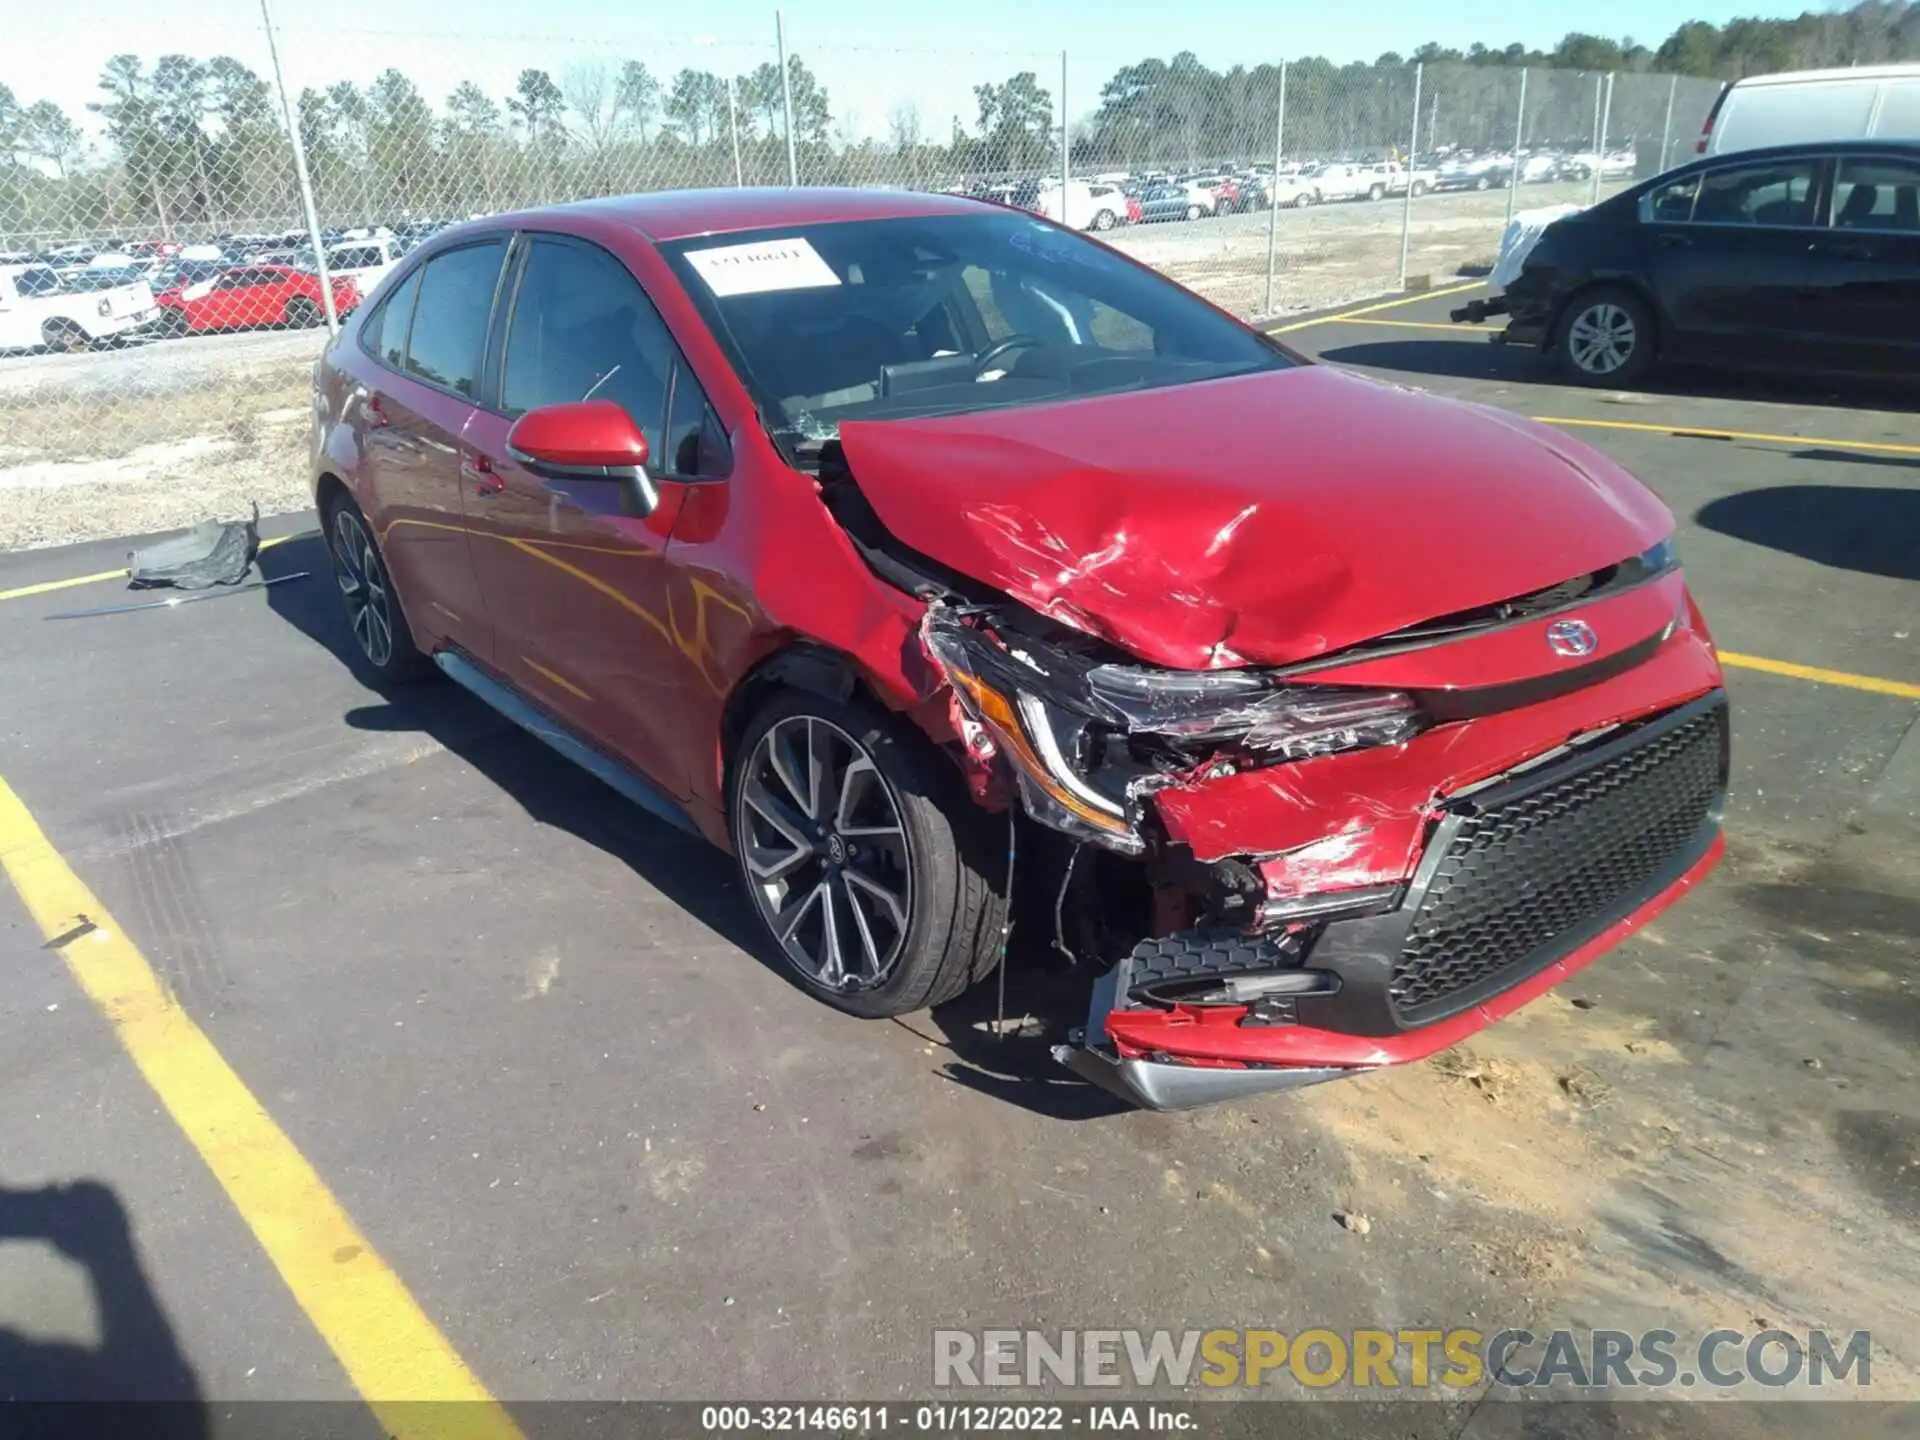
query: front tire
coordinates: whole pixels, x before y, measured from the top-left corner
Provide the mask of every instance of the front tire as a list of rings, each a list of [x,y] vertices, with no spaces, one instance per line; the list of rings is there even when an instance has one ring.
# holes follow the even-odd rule
[[[1414,181],[1411,186],[1411,194],[1413,198],[1418,199],[1423,197],[1427,192],[1427,184],[1423,181]]]
[[[320,322],[321,314],[319,307],[312,301],[303,297],[295,297],[287,302],[284,313],[285,324],[292,328],[310,328]]]
[[[1386,194],[1385,186],[1376,183],[1369,188],[1368,195],[1369,199],[1376,202],[1383,200]]]
[[[1564,312],[1557,330],[1557,351],[1562,374],[1577,383],[1592,386],[1632,387],[1648,374],[1656,361],[1653,319],[1645,303],[1635,293],[1619,287],[1599,287],[1576,297]]]
[[[1116,223],[1116,218],[1112,211],[1105,209],[1101,209],[1095,215],[1092,229],[1102,232],[1113,230]]]
[[[354,642],[354,663],[380,684],[404,684],[433,672],[430,660],[416,647],[368,520],[351,498],[342,495],[330,502],[324,513],[324,535]]]
[[[1203,213],[1202,208],[1196,204],[1190,204],[1186,212],[1186,217],[1188,221],[1197,221]]]
[[[754,717],[738,747],[729,773],[728,824],[744,883],[765,932],[804,990],[840,1010],[867,1018],[893,1017],[943,1003],[992,973],[998,962],[1007,909],[1004,826],[973,806],[953,770],[923,737],[875,705],[794,690],[780,693]]]

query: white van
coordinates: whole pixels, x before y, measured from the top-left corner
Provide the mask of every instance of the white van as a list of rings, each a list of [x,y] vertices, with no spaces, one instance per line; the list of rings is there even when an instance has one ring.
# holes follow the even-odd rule
[[[1920,140],[1920,63],[1772,74],[1741,79],[1724,89],[1709,115],[1696,151],[1704,155],[1717,155],[1776,145],[1862,139]]]

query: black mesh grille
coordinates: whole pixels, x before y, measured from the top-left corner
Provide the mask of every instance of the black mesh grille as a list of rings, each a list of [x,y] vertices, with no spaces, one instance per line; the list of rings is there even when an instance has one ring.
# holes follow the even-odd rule
[[[1650,893],[1696,844],[1724,786],[1725,705],[1718,705],[1679,724],[1652,731],[1643,743],[1532,791],[1462,817],[1423,897],[1393,971],[1389,993],[1401,1024],[1421,1023],[1449,1014],[1487,993],[1491,980],[1501,989],[1552,960]]]

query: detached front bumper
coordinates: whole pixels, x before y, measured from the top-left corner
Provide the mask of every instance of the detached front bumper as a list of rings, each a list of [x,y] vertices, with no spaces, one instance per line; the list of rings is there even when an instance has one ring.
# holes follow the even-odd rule
[[[1084,1031],[1055,1057],[1088,1080],[1147,1109],[1179,1109],[1294,1087],[1424,1058],[1491,1024],[1560,983],[1672,905],[1712,869],[1725,848],[1719,825],[1727,778],[1728,728],[1724,693],[1717,690],[1442,798],[1407,873],[1382,899],[1378,873],[1337,877],[1355,893],[1374,897],[1361,914],[1286,927],[1263,977],[1249,972],[1244,942],[1218,976],[1232,975],[1243,997],[1188,1000],[1138,980],[1149,941],[1099,981]],[[1205,962],[1184,979],[1208,981]]]

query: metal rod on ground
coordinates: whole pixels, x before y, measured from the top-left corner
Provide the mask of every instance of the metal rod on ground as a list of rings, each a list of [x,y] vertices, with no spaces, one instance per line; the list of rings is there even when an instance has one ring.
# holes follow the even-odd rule
[[[1276,260],[1280,173],[1283,161],[1288,67],[1287,61],[1282,60],[1280,64],[1274,152],[1274,168],[1269,190],[1269,221],[1266,294],[1263,314],[1274,314]]]
[[[1658,165],[1658,173],[1664,173],[1669,167],[1669,157],[1673,116],[1677,96],[1678,74],[1670,78],[1669,96],[1666,107],[1661,149]]]
[[[1419,112],[1423,83],[1423,63],[1416,62],[1411,131],[1404,178],[1406,182],[1400,257],[1399,280],[1402,290],[1407,286],[1413,199],[1413,176],[1418,150],[1418,132]]]
[[[326,258],[325,247],[317,215],[317,209],[304,152],[304,143],[294,108],[288,96],[277,48],[274,27],[267,0],[259,0],[275,85],[278,92],[293,154],[295,173],[311,244],[314,248],[316,272],[326,324],[330,335],[338,335],[339,325]]]
[[[737,106],[734,77],[729,76],[727,80],[727,88],[729,107],[729,119],[736,187],[743,187],[744,183],[737,115]]]
[[[1603,84],[1604,78],[1601,73],[1595,72],[1595,88],[1593,109],[1592,156],[1590,195],[1590,204],[1598,204],[1601,163],[1601,142],[1600,138]]]
[[[781,11],[775,10],[776,41],[781,81],[781,91],[785,129],[788,181],[790,186],[798,186],[797,160],[791,86],[784,40],[784,32]]]
[[[1615,74],[1611,72],[1607,75],[1597,150],[1597,163],[1595,169],[1593,199],[1598,203],[1600,182],[1604,168],[1614,87]]]
[[[1512,157],[1513,163],[1508,179],[1506,213],[1506,221],[1510,224],[1513,218],[1516,204],[1516,194],[1523,177],[1523,163],[1521,154],[1525,141],[1525,113],[1528,76],[1524,66],[1519,73],[1519,92],[1515,133]]]

